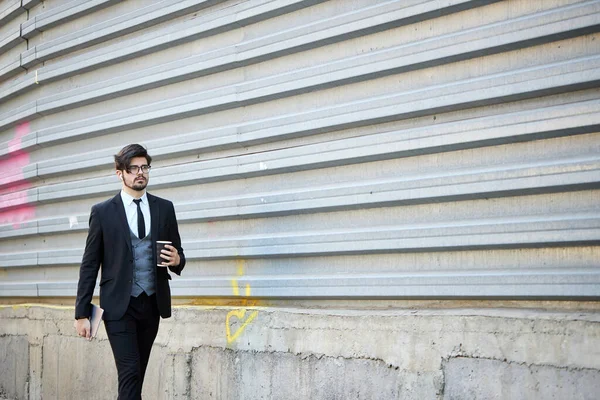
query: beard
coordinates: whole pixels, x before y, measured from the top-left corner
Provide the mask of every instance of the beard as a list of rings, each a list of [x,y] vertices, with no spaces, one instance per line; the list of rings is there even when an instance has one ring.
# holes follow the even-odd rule
[[[131,184],[125,181],[125,185],[130,188],[136,191],[140,191],[144,190],[147,186],[148,182],[148,180],[144,178],[140,178],[136,177],[134,181]],[[143,182],[140,180],[137,179],[143,179]]]

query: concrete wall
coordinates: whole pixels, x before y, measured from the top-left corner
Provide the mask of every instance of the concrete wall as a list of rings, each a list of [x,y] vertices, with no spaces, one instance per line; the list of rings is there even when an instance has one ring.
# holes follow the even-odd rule
[[[599,298],[600,274],[598,269],[600,153],[600,103],[598,87],[600,80],[600,2],[571,0],[361,0],[93,1],[4,2],[2,18],[0,68],[0,297],[74,296],[91,205],[116,194],[121,186],[113,171],[112,157],[125,143],[142,142],[155,157],[148,190],[174,201],[189,264],[183,277],[172,282],[174,295],[192,297],[249,295],[264,298],[466,298]]]
[[[172,280],[172,292],[181,308],[162,326],[146,389],[152,398],[443,398],[588,398],[597,392],[597,301],[600,297],[600,1],[596,0],[126,0],[0,0],[0,306],[1,389],[8,398],[113,398],[116,378],[104,336],[90,345],[72,336],[71,309],[50,308],[73,304],[90,207],[119,192],[111,158],[125,143],[141,142],[155,158],[148,191],[174,201],[188,263],[183,275]],[[89,354],[95,355],[102,368],[89,363]],[[11,306],[42,302],[44,307]]]
[[[253,307],[238,319],[228,318],[227,314],[240,308],[179,306],[171,319],[163,320],[151,358],[144,391],[145,398],[156,399],[563,399],[596,399],[600,390],[600,315],[594,303],[579,311],[502,308],[481,308],[426,308],[362,309],[295,307]],[[96,340],[89,342],[75,336],[72,327],[72,309],[38,305],[0,308],[0,385],[6,397],[12,399],[114,399],[116,395],[116,372],[104,328]],[[256,315],[234,342],[228,341],[223,321],[228,320],[231,331],[238,331],[252,310]]]

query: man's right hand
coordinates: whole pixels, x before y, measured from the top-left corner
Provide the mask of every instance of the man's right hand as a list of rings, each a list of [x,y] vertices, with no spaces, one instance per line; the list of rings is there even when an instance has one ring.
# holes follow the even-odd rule
[[[81,318],[83,319],[78,319],[74,321],[74,326],[79,336],[85,337],[86,339],[91,340],[91,327],[90,322],[88,318]]]

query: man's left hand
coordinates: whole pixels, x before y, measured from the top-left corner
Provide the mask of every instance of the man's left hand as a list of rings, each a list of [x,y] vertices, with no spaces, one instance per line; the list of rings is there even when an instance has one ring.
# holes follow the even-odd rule
[[[180,257],[178,253],[176,248],[171,245],[166,244],[161,252],[160,257],[163,259],[160,265],[166,267],[171,266],[178,266],[180,263]]]

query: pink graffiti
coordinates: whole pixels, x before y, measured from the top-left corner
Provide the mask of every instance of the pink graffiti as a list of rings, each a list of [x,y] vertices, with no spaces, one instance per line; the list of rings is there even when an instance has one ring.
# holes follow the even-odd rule
[[[23,137],[29,133],[30,129],[28,121],[17,126],[14,138],[8,142],[8,147],[9,153],[8,158],[0,161],[0,199],[0,224],[11,224],[15,228],[20,227],[22,223],[26,222],[35,218],[35,207],[28,203],[27,195],[27,191],[32,185],[26,180],[22,169],[29,164],[30,156],[28,152],[23,149],[22,141]]]

